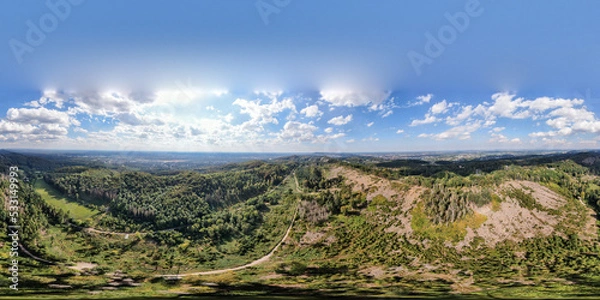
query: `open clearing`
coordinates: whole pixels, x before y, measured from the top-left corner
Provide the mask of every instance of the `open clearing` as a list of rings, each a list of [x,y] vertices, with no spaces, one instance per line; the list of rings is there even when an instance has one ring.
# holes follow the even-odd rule
[[[42,180],[37,180],[35,185],[35,189],[38,194],[42,197],[42,199],[54,207],[62,210],[66,212],[73,218],[77,220],[84,220],[92,217],[100,212],[96,210],[93,210],[63,196],[57,191]]]

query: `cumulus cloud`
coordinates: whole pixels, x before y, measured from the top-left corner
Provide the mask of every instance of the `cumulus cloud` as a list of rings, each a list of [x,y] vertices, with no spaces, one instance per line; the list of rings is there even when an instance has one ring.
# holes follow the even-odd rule
[[[455,114],[445,117],[446,124],[458,128],[462,128],[468,124],[480,124],[480,127],[489,127],[495,125],[498,119],[512,119],[545,120],[545,124],[553,130],[533,132],[528,135],[534,138],[549,138],[561,136],[569,136],[578,132],[585,133],[595,133],[600,132],[600,121],[596,118],[594,113],[586,108],[582,99],[572,99],[545,97],[540,97],[532,99],[528,99],[504,92],[491,95],[492,103],[484,102],[476,106],[470,105],[465,105],[456,110]],[[446,112],[453,104],[448,104],[443,101],[432,106],[423,120],[414,120],[410,126],[432,123],[439,121],[434,115]],[[446,138],[450,136],[460,137],[465,135],[455,134],[450,130],[437,135],[431,134],[424,134],[435,138]],[[497,134],[493,139],[495,141],[512,141]],[[504,129],[503,127],[497,127],[492,130],[496,134]]]
[[[480,105],[475,108],[474,109],[472,105],[468,105],[462,107],[459,113],[453,116],[448,116],[446,119],[446,124],[453,126],[456,126],[463,122],[467,120],[470,120],[472,116],[477,114],[482,115],[484,115],[484,111],[483,106]]]
[[[433,94],[427,94],[425,95],[418,96],[416,97],[417,101],[415,102],[409,103],[409,107],[413,106],[417,106],[425,104],[430,102],[433,97]]]
[[[431,99],[433,96],[432,94],[428,94],[426,95],[418,96],[417,99],[422,102],[425,103],[429,103]]]
[[[329,120],[327,123],[330,124],[338,126],[344,125],[352,121],[353,116],[351,114],[345,117],[341,116],[339,116],[335,117]]]
[[[303,114],[307,117],[311,118],[315,117],[319,117],[324,114],[322,113],[324,112],[320,111],[318,105],[315,104],[315,105],[308,106],[304,108],[299,112],[302,114]]]
[[[428,137],[437,140],[442,140],[458,138],[460,140],[465,140],[471,138],[471,134],[481,128],[481,122],[476,122],[472,123],[459,126],[453,127],[443,132],[436,134],[420,134],[419,137]]]
[[[39,107],[43,107],[47,105],[52,103],[56,108],[63,108],[63,104],[69,99],[69,96],[64,93],[53,90],[45,90],[42,95],[38,100],[34,100],[26,103],[25,105],[28,106],[37,108]]]
[[[431,113],[435,115],[436,114],[441,114],[446,112],[447,110],[451,105],[448,104],[446,100],[441,101],[443,102],[439,102],[433,105],[430,109]]]
[[[79,121],[71,116],[66,112],[53,109],[49,109],[42,106],[31,108],[12,108],[8,109],[5,119],[0,120],[0,140],[5,141],[35,141],[65,138],[68,133],[69,128],[80,125]],[[47,105],[47,102],[42,103]]]
[[[439,121],[439,119],[429,114],[427,115],[426,115],[424,119],[418,120],[413,120],[409,126],[415,127],[413,126],[415,126],[433,123]]]
[[[303,123],[295,121],[289,121],[284,125],[282,129],[277,136],[279,140],[287,142],[295,142],[300,143],[304,142],[317,143],[326,143],[332,140],[337,139],[346,136],[346,133],[340,132],[333,134],[325,134],[315,135],[315,131],[317,131],[318,127],[310,123]],[[330,133],[333,131],[325,129],[325,133]]]
[[[151,102],[153,99],[140,98],[138,94],[134,99],[127,94],[115,91],[111,91],[107,92],[103,92],[99,93],[95,92],[81,93],[76,94],[71,98],[75,106],[75,107],[70,110],[71,113],[82,113],[90,115],[112,116],[114,114],[130,112],[140,105]]]
[[[315,137],[314,133],[318,128],[315,126],[310,124],[293,121],[288,121],[283,127],[282,131],[279,133],[279,137],[283,140],[291,140],[301,142],[309,141],[313,141]]]
[[[123,123],[135,126],[146,125],[163,125],[164,123],[162,120],[154,118],[150,118],[145,116],[143,117],[138,115],[134,113],[122,113],[114,116],[114,118],[118,120]]]
[[[220,89],[205,89],[190,85],[186,85],[180,82],[176,82],[176,88],[170,89],[163,89],[159,90],[154,93],[136,93],[142,97],[134,97],[134,95],[129,95],[132,100],[142,103],[150,103],[155,106],[159,106],[166,107],[174,105],[187,105],[198,102],[203,99],[215,97],[221,97],[230,93],[226,90]]]
[[[332,90],[324,90],[320,92],[321,96],[321,100],[328,102],[332,106],[344,106],[348,107],[363,106],[370,104],[373,109],[379,109],[378,105],[384,102],[390,96],[390,92],[358,92],[354,91]]]
[[[318,99],[307,99],[311,105],[303,105],[303,109],[297,112],[295,98],[283,98],[284,93],[259,91],[256,100],[250,100],[244,95],[229,97],[230,111],[225,110],[214,99],[207,102],[202,99],[190,100],[184,104],[168,104],[165,92],[65,92],[48,90],[39,98],[8,109],[3,119],[0,115],[0,142],[24,141],[60,145],[77,145],[81,148],[90,147],[121,147],[169,149],[176,143],[180,149],[216,150],[259,149],[290,149],[276,147],[293,143],[304,143],[300,150],[308,144],[328,143],[346,136],[342,143],[352,143],[364,138],[353,136],[351,131],[338,129],[354,120],[358,113],[372,114],[375,110],[382,119],[392,114],[395,107],[393,98],[389,99],[389,93],[322,92]],[[420,133],[419,137],[437,140],[470,140],[474,132],[487,128],[490,143],[510,145],[542,145],[566,147],[573,144],[573,136],[587,139],[593,134],[600,133],[600,121],[581,99],[542,97],[533,98],[519,97],[511,93],[495,93],[487,102],[460,104],[448,100],[434,101],[431,94],[420,96],[417,101],[431,105],[423,117],[406,122],[399,119],[382,121],[395,129],[396,134],[404,133],[403,127],[437,123],[429,127],[438,131]],[[503,121],[519,120],[538,124],[534,132],[516,136],[505,133]],[[343,107],[344,114],[334,114],[323,108],[325,104],[338,110]],[[363,122],[364,129],[372,130],[375,120]],[[374,134],[363,140],[366,142],[379,140]],[[305,123],[299,120],[299,116],[315,120]],[[89,125],[96,122],[101,130]]]
[[[251,101],[244,99],[238,98],[231,104],[241,107],[240,113],[248,115],[251,119],[244,123],[244,127],[261,131],[263,130],[263,125],[271,123],[272,124],[279,124],[276,115],[286,110],[296,111],[296,108],[291,98],[287,98],[281,101],[274,99],[269,103],[265,104],[261,104],[261,100]]]
[[[371,136],[367,138],[364,138],[360,141],[367,142],[375,142],[379,141],[379,138]]]
[[[423,119],[418,120],[413,120],[409,126],[416,126],[438,122],[441,120],[435,115],[439,115],[447,112],[448,108],[452,107],[455,103],[449,103],[445,100],[437,103],[431,106]],[[455,121],[451,123],[459,124]]]
[[[14,122],[34,124],[33,125],[48,123],[61,125],[62,126],[67,126],[71,124],[71,117],[65,112],[54,110],[49,109],[42,107],[37,108],[9,108],[6,115],[6,119]]]
[[[26,134],[31,133],[36,129],[34,128],[37,128],[30,124],[25,124],[7,121],[5,120],[0,120],[0,134],[4,135],[5,134],[17,134],[21,133]]]
[[[520,144],[521,142],[520,138],[515,138],[511,139],[500,133],[494,132],[492,132],[490,136],[492,136],[491,137],[489,141],[491,143],[505,143]]]

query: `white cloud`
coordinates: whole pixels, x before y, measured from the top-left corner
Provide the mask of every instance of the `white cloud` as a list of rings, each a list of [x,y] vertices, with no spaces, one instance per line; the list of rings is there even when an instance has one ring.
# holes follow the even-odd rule
[[[122,123],[135,126],[146,125],[163,125],[164,123],[163,121],[157,118],[153,118],[148,116],[141,116],[136,113],[122,113],[114,116],[114,118],[118,120]]]
[[[7,121],[5,120],[0,120],[0,135],[9,134],[25,134],[32,133],[36,128],[37,127],[30,125],[32,124],[25,124]]]
[[[461,112],[454,116],[448,116],[446,119],[446,124],[453,126],[457,126],[458,125],[464,121],[467,120],[476,112],[471,105],[466,106],[462,107]]]
[[[426,115],[425,119],[419,120],[413,120],[409,126],[413,126],[412,127],[420,125],[428,124],[433,123],[439,121],[435,116],[430,115]]]
[[[37,108],[12,108],[8,109],[6,116],[7,119],[14,122],[27,123],[35,125],[39,124],[48,123],[58,124],[62,126],[69,126],[71,123],[71,118],[66,112],[55,110],[48,109],[43,107]]]
[[[330,139],[336,139],[346,136],[346,134],[344,133],[337,133],[335,134],[327,137]]]
[[[471,139],[471,134],[477,130],[481,127],[481,122],[475,122],[468,124],[454,127],[447,130],[443,132],[436,134],[420,134],[419,137],[429,137],[436,140],[443,140],[457,138],[461,140]]]
[[[390,96],[390,92],[357,92],[353,91],[333,90],[324,90],[320,92],[321,96],[321,100],[323,100],[330,103],[331,106],[344,106],[349,107],[362,106],[366,105],[371,104],[371,108],[379,109],[378,105],[382,103]]]
[[[371,136],[367,138],[363,138],[362,141],[365,142],[375,142],[379,141],[379,138]]]
[[[445,100],[442,101],[435,104],[430,108],[430,112],[435,115],[436,114],[440,114],[446,112],[449,106],[449,105]]]
[[[141,105],[152,103],[155,101],[154,94],[148,93],[124,93],[116,91],[109,91],[105,92],[100,92],[74,93],[70,94],[70,100],[75,105],[69,109],[70,114],[79,114],[81,113],[91,115],[111,116],[115,114],[132,112],[141,109]]]
[[[497,132],[492,132],[490,136],[491,136],[490,140],[488,141],[491,143],[508,143],[517,144],[521,143],[521,142],[520,138],[516,138],[510,139],[504,135]]]
[[[185,84],[181,82],[175,82],[176,88],[170,89],[161,89],[153,93],[146,93],[141,96],[143,97],[137,97],[139,103],[139,99],[152,99],[152,105],[159,106],[188,105],[192,103],[196,103],[202,99],[214,97],[221,97],[230,93],[226,90],[222,89],[206,89],[191,85],[189,82]],[[131,99],[136,100],[136,97],[129,96]]]
[[[424,119],[420,120],[413,120],[409,126],[416,126],[426,124],[435,123],[441,120],[434,115],[444,114],[448,109],[454,105],[454,103],[449,103],[445,100],[442,101],[437,103],[431,106],[428,111],[425,115]],[[449,119],[450,117],[447,118],[447,123],[451,123],[455,125],[459,125],[458,119]]]
[[[230,113],[228,113],[228,114],[222,117],[222,118],[225,122],[230,123],[232,122],[234,118],[232,114]]]
[[[588,133],[596,133],[600,132],[600,121],[595,117],[594,113],[588,110],[584,107],[580,108],[572,108],[573,102],[567,102],[564,107],[557,108],[548,113],[547,116],[546,124],[555,130],[543,132],[534,132],[529,135],[532,137],[545,137],[566,136],[571,135],[577,132]]]
[[[324,112],[320,111],[318,105],[315,104],[315,105],[308,106],[301,110],[300,113],[305,115],[305,116],[310,118],[315,117],[320,117],[323,113]]]
[[[63,108],[63,105],[68,99],[70,97],[63,92],[59,92],[55,90],[44,90],[42,96],[37,100],[31,101],[25,104],[26,106],[37,107],[43,107],[48,104],[53,103],[56,108]]]
[[[304,142],[317,143],[326,143],[332,140],[341,138],[347,135],[342,132],[337,133],[332,135],[317,135],[313,134],[319,129],[315,125],[308,123],[304,123],[293,121],[288,121],[284,126],[277,136],[279,140],[286,142],[293,142],[300,143]],[[331,130],[325,130],[326,132],[331,133]]]
[[[176,144],[178,149],[228,151],[244,148],[262,150],[283,149],[291,143],[304,143],[293,149],[309,150],[309,144],[328,143],[349,143],[360,141],[349,130],[341,131],[336,127],[351,123],[358,112],[370,114],[375,110],[383,119],[393,113],[393,98],[388,100],[389,94],[374,100],[363,93],[322,93],[321,100],[307,99],[313,105],[306,105],[298,114],[295,100],[291,98],[281,98],[282,92],[257,92],[258,99],[252,101],[240,98],[231,97],[232,109],[222,112],[215,108],[217,102],[202,102],[206,99],[189,100],[185,105],[167,103],[164,93],[96,92],[65,92],[47,91],[39,98],[8,109],[4,118],[0,118],[0,142],[7,144],[19,141],[31,141],[30,145],[58,145],[63,148],[74,145],[80,148],[101,147],[147,149],[169,149]],[[586,107],[583,100],[546,97],[528,99],[508,93],[498,93],[491,96],[492,101],[479,104],[459,105],[446,99],[436,103],[430,94],[422,96],[419,101],[431,105],[424,118],[410,121],[410,126],[435,123],[440,132],[416,133],[420,136],[436,140],[469,139],[473,133],[485,127],[490,136],[490,142],[517,145],[536,140],[533,145],[552,145],[558,147],[583,144],[573,140],[572,136],[582,134],[579,138],[587,139],[593,134],[600,133],[600,121],[592,110]],[[499,124],[503,124],[502,119],[522,119],[512,125],[526,128],[528,122],[538,124],[527,140],[522,136],[509,136]],[[328,115],[328,127],[321,131],[315,123],[324,115]],[[326,104],[344,113],[331,114],[321,110]],[[394,123],[396,134],[403,134],[402,124]],[[315,122],[302,123],[299,116],[314,118]],[[98,122],[103,130],[88,127],[88,121],[92,123]],[[361,124],[372,131],[374,119]],[[377,141],[376,135],[372,135],[363,141]],[[75,138],[68,137],[68,132],[77,133]],[[363,106],[358,109],[345,108]]]
[[[542,141],[546,146],[553,147],[557,147],[566,146],[570,144],[566,139],[561,139],[547,138],[543,138]]]
[[[542,117],[545,117],[541,114],[551,109],[566,110],[570,109],[576,106],[580,106],[585,102],[581,99],[567,99],[559,98],[541,97],[531,100],[527,100],[521,97],[515,98],[515,94],[505,93],[497,93],[492,96],[493,104],[487,108],[487,115],[493,117],[501,117],[513,119],[524,119],[528,118],[535,119]]]
[[[329,120],[327,123],[330,124],[338,126],[344,125],[352,121],[353,116],[351,114],[345,117],[341,116],[335,117]]]
[[[516,118],[514,114],[516,110],[522,106],[523,98],[514,99],[515,95],[507,93],[497,93],[491,96],[493,101],[494,99],[494,104],[487,109],[488,113],[494,116],[499,116],[512,119]],[[523,111],[517,114],[523,118],[529,116],[527,111]]]
[[[299,122],[295,121],[288,121],[283,127],[283,128],[279,134],[278,137],[283,140],[290,140],[300,142],[313,141],[315,137],[314,133],[318,128],[313,125]]]
[[[600,121],[595,117],[594,113],[583,106],[584,101],[580,99],[570,99],[546,97],[540,97],[532,99],[517,97],[513,94],[504,92],[492,95],[492,104],[485,102],[474,107],[470,105],[462,106],[456,114],[446,117],[446,125],[457,126],[467,123],[481,122],[483,128],[495,125],[499,118],[512,119],[546,120],[545,124],[554,130],[533,132],[528,135],[532,137],[546,137],[569,136],[578,132],[587,133],[600,133]],[[424,120],[414,120],[411,126],[435,122],[433,110],[437,104],[432,107]],[[434,110],[437,112],[443,111],[444,105],[440,105]],[[493,132],[500,133],[502,127],[496,127]]]
[[[240,113],[247,114],[251,119],[243,124],[246,129],[259,131],[263,131],[263,125],[271,123],[272,124],[279,124],[276,115],[286,110],[296,111],[296,108],[291,99],[287,98],[281,101],[273,100],[267,104],[261,104],[261,100],[251,101],[239,98],[231,104],[241,107]]]
[[[433,96],[433,94],[428,94],[424,95],[418,96],[416,98],[418,101],[414,103],[408,105],[410,106],[414,106],[421,105],[427,103],[429,103]]]
[[[273,101],[276,101],[282,94],[283,96],[283,91],[281,90],[255,90],[254,93],[255,95],[259,96],[263,95],[267,97]]]

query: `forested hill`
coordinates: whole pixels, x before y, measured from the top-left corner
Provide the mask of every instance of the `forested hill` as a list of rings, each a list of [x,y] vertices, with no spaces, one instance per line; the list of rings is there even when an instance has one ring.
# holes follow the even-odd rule
[[[7,174],[9,166],[18,166],[22,170],[30,172],[34,170],[41,171],[49,171],[53,169],[61,166],[61,163],[43,158],[36,155],[29,155],[21,154],[16,152],[4,150],[0,149],[0,169],[3,174]]]
[[[295,166],[294,164],[270,164],[262,162],[255,162],[233,170],[210,174],[202,174],[195,172],[181,172],[174,175],[160,176],[142,172],[119,172],[106,169],[92,169],[77,167],[61,168],[44,176],[45,181],[64,194],[75,199],[92,198],[104,208],[120,223],[127,221],[154,230],[194,225],[202,223],[203,218],[212,212],[247,200],[262,194],[281,183],[285,177],[289,176]]]
[[[59,264],[56,269],[46,270],[57,276],[71,276],[73,285],[87,291],[107,282],[105,277],[90,278],[70,273],[61,264],[93,262],[99,272],[126,271],[149,284],[157,283],[153,276],[234,268],[263,257],[279,243],[291,224],[289,237],[270,259],[238,276],[220,277],[218,287],[194,289],[198,282],[188,281],[179,288],[191,293],[236,287],[292,286],[318,293],[330,289],[393,287],[403,291],[474,292],[506,285],[560,284],[562,291],[597,293],[600,280],[600,248],[598,216],[600,212],[600,154],[592,152],[539,155],[464,160],[389,160],[372,156],[332,157],[311,155],[229,164],[209,169],[149,173],[128,169],[113,169],[86,164],[54,163],[12,154],[0,157],[0,165],[23,164],[31,181],[20,181],[22,244],[34,254]],[[42,286],[48,279],[33,275],[27,279]],[[7,196],[8,178],[2,176],[0,187]],[[8,218],[6,204],[0,211],[0,218]],[[39,161],[43,168],[34,168]]]

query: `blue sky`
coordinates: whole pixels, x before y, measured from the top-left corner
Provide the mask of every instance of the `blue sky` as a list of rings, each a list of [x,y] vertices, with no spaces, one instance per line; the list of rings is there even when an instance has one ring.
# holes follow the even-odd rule
[[[0,56],[0,148],[17,148],[208,151],[394,151],[508,149],[597,149],[600,138],[600,88],[600,41],[598,37],[600,1],[495,1],[489,0],[431,1],[359,0],[114,1],[50,0],[46,1],[3,1]]]

